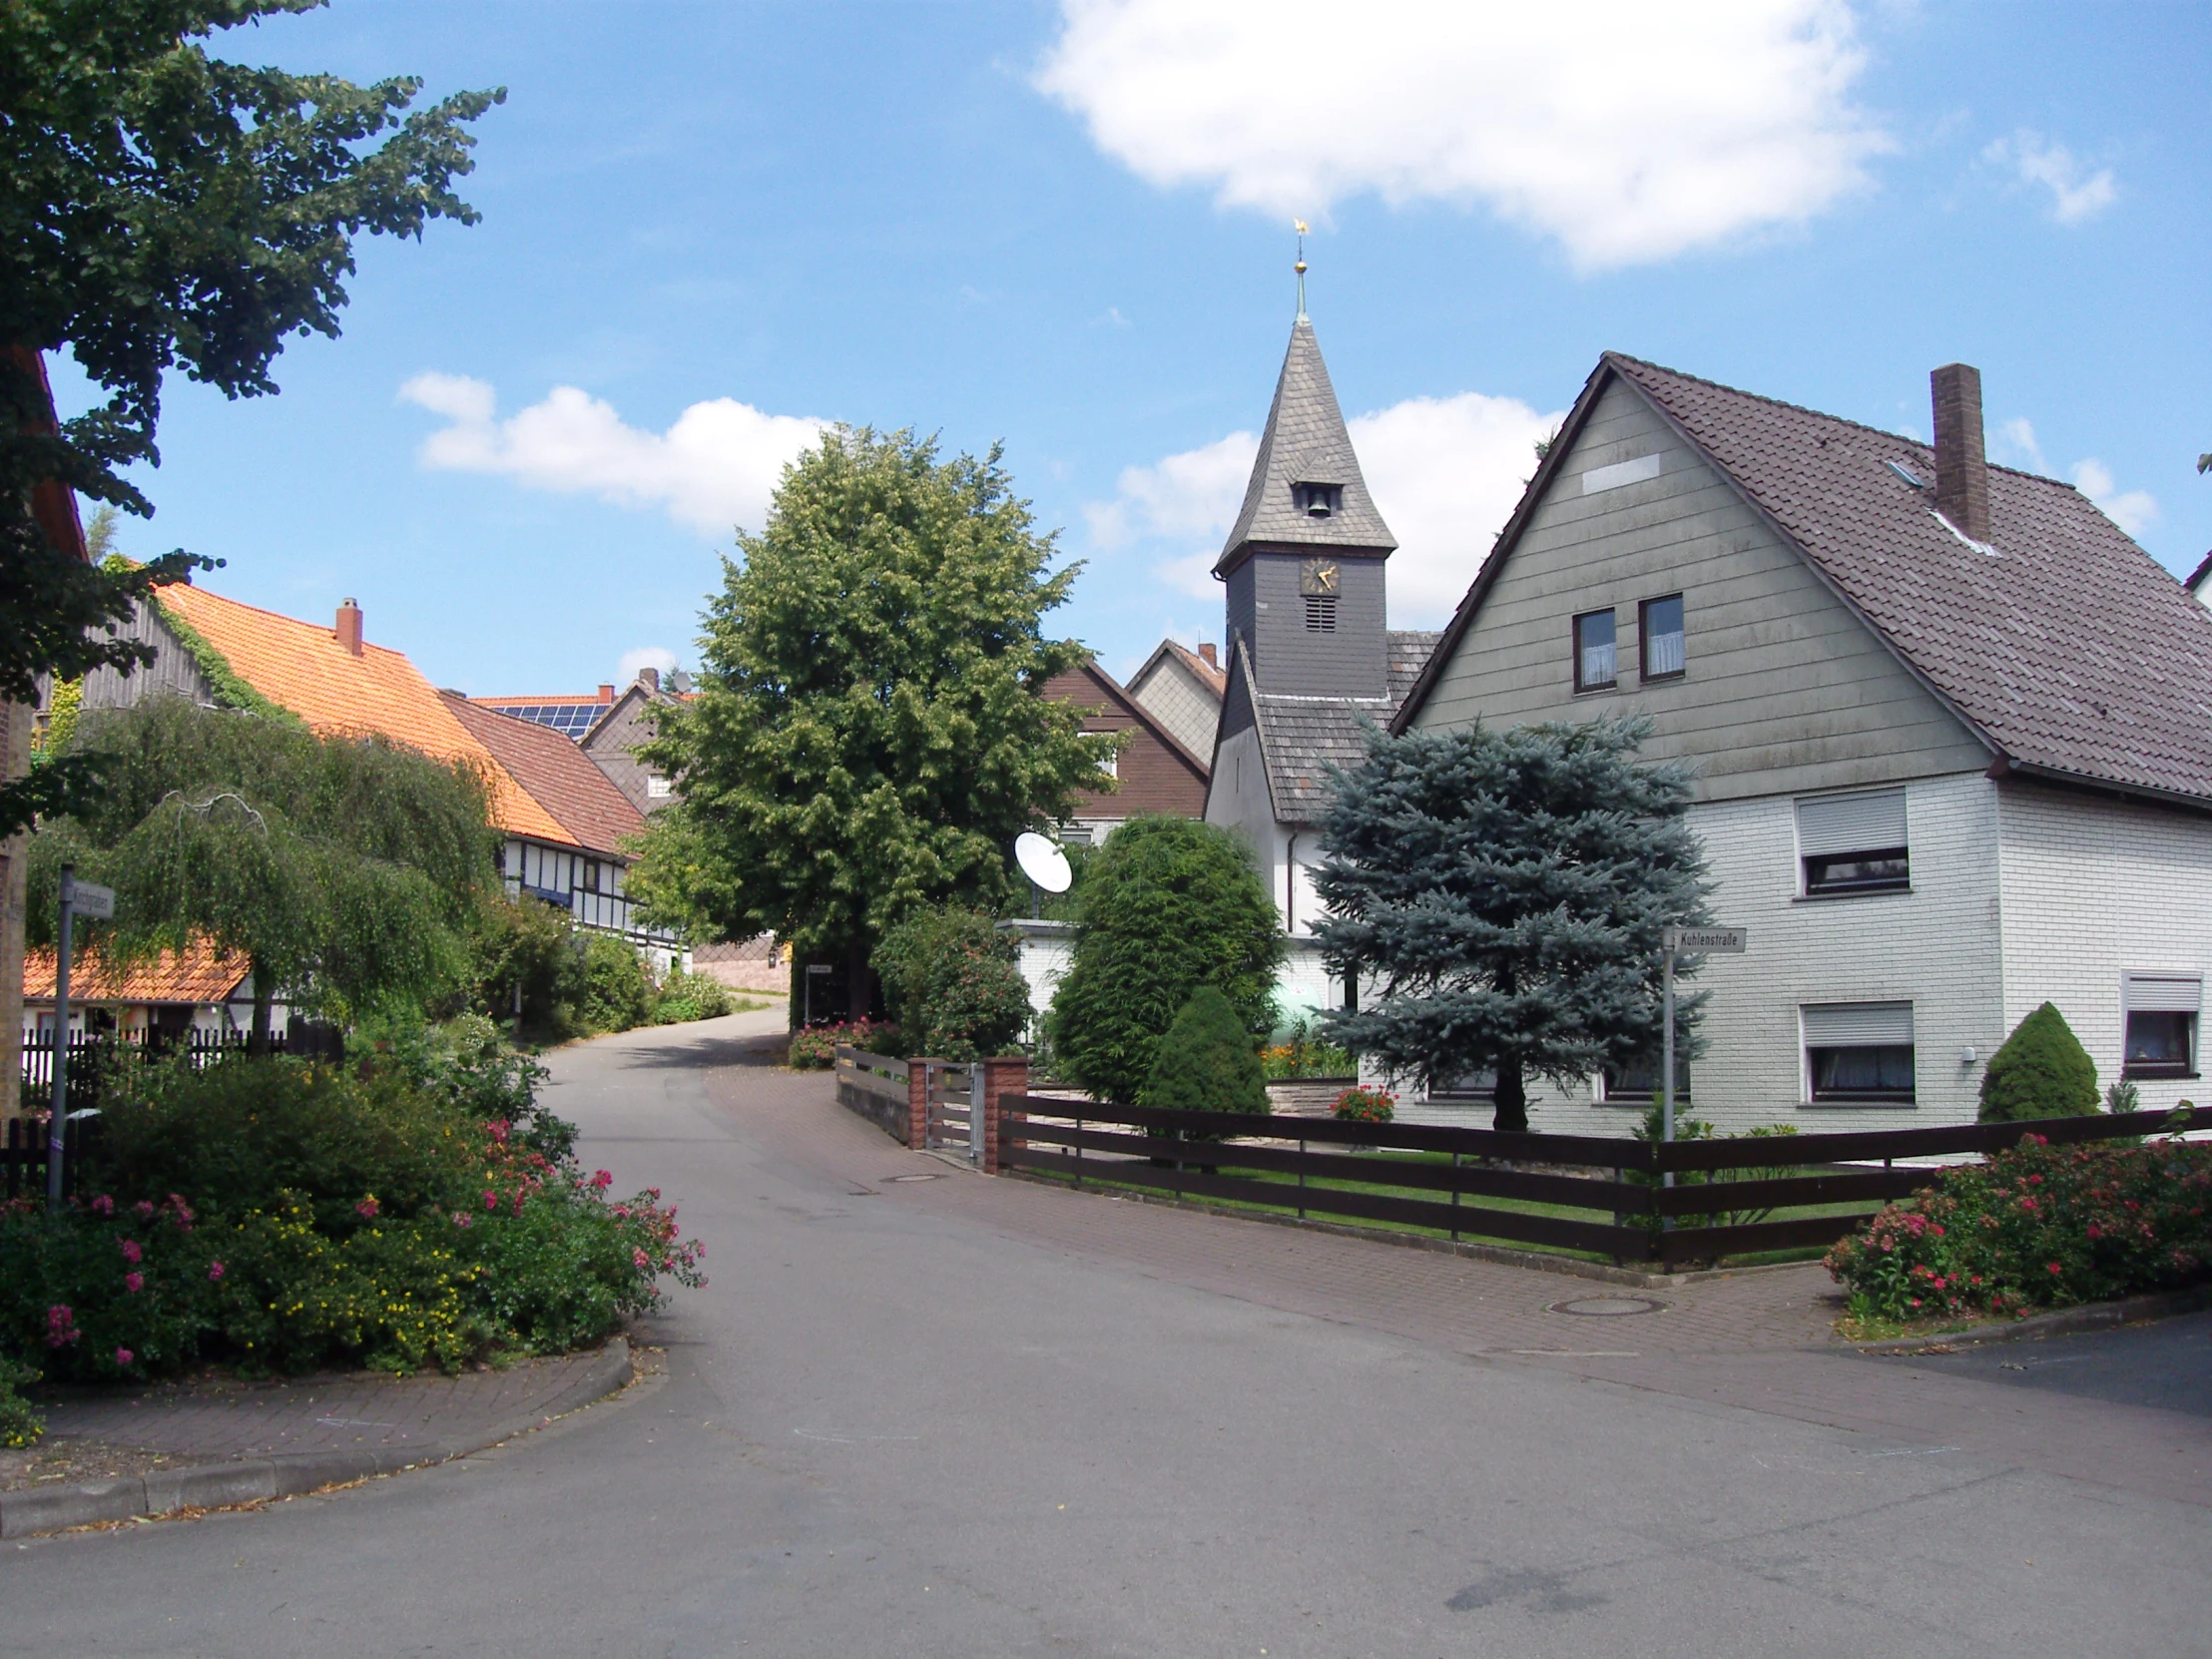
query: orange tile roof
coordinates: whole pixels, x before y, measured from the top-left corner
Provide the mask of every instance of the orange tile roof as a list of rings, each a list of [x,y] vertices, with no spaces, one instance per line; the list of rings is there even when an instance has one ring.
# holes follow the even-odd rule
[[[625,839],[645,830],[645,818],[576,743],[556,730],[479,706],[457,692],[446,691],[439,694],[455,717],[535,799],[551,810],[579,844],[594,851],[619,852]]]
[[[177,613],[226,659],[234,673],[271,701],[295,714],[316,730],[376,734],[445,761],[463,760],[478,767],[489,781],[493,820],[506,832],[561,844],[577,844],[576,838],[461,724],[404,654],[365,642],[358,657],[339,644],[333,626],[304,622],[230,600],[196,586],[176,585],[161,590],[160,605]]]
[[[223,953],[203,940],[182,952],[165,952],[156,959],[111,972],[94,951],[72,957],[71,1001],[150,1003],[219,1003],[227,1000],[251,972],[248,957]],[[23,994],[26,1000],[52,1001],[56,991],[56,954],[51,947],[25,951]]]

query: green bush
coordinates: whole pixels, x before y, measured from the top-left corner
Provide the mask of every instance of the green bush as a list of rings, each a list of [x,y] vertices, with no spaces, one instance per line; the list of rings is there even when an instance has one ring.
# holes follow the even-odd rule
[[[1317,1037],[1310,1019],[1301,1018],[1261,1053],[1263,1064],[1269,1080],[1352,1076],[1358,1071],[1355,1058],[1349,1051]]]
[[[1156,1048],[1154,1066],[1140,1096],[1140,1103],[1152,1107],[1263,1114],[1271,1110],[1254,1036],[1220,988],[1203,984],[1191,997]]]
[[[688,972],[673,966],[654,994],[652,1006],[652,1022],[663,1025],[721,1017],[734,1011],[727,988],[721,982],[704,973]]]
[[[480,897],[469,926],[473,1010],[505,1023],[515,1016],[515,989],[520,989],[522,1028],[557,1040],[585,1033],[586,962],[571,915],[539,899],[490,890]]]
[[[827,1069],[834,1063],[834,1048],[841,1044],[886,1057],[903,1058],[913,1051],[913,1045],[897,1025],[861,1020],[844,1024],[808,1026],[792,1033],[787,1054],[787,1064],[796,1069]]]
[[[923,908],[890,929],[873,955],[891,1014],[922,1054],[952,1060],[973,1060],[1003,1053],[1015,1045],[1032,1018],[1027,984],[1019,968],[1019,940],[997,927],[990,914],[955,906]]]
[[[591,931],[584,936],[585,994],[581,1013],[590,1030],[606,1032],[627,1030],[652,1021],[654,990],[643,961],[636,949],[620,937]]]
[[[1073,959],[1049,1011],[1048,1034],[1060,1078],[1103,1099],[1132,1100],[1150,1077],[1163,1034],[1202,984],[1221,990],[1253,1047],[1274,1028],[1274,977],[1285,948],[1278,913],[1243,841],[1224,829],[1189,820],[1148,816],[1125,823],[1088,861],[1076,917]]]
[[[2095,1065],[2053,1004],[2045,1002],[2022,1020],[1987,1063],[1980,1089],[1979,1121],[1986,1122],[2026,1121],[2099,1114],[2099,1101]]]
[[[41,1374],[34,1368],[22,1365],[0,1354],[0,1447],[19,1448],[32,1444],[44,1433],[45,1419],[17,1390],[35,1382]]]
[[[342,1069],[277,1057],[230,1057],[196,1075],[179,1062],[138,1068],[109,1099],[85,1197],[52,1223],[32,1199],[0,1208],[0,1349],[33,1355],[53,1378],[144,1378],[212,1358],[267,1372],[339,1364],[398,1370],[457,1366],[483,1353],[556,1351],[606,1337],[621,1318],[656,1306],[662,1276],[699,1284],[697,1244],[679,1244],[674,1214],[655,1190],[610,1203],[608,1172],[586,1176],[569,1157],[575,1130],[539,1109],[529,1091],[542,1072],[499,1047],[488,1020],[441,1031],[393,1033]]]
[[[1863,1233],[1839,1243],[1826,1258],[1831,1275],[1848,1290],[1853,1318],[1908,1321],[1985,1313],[2001,1315],[2190,1285],[2212,1276],[2212,1145],[2169,1139],[2056,1147],[2029,1133],[2012,1149],[1938,1174],[1930,1188],[1877,1214]]]

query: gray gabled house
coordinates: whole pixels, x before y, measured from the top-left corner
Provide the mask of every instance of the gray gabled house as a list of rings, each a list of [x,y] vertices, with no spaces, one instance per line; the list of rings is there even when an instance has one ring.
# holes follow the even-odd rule
[[[2057,1004],[2108,1082],[2126,1078],[2149,1109],[2197,1095],[2203,977],[2212,963],[2212,616],[2072,486],[1984,462],[1978,373],[1958,363],[1935,371],[1934,446],[1610,353],[1602,359],[1394,722],[1398,730],[1644,715],[1653,723],[1647,754],[1689,760],[1699,773],[1692,819],[1711,860],[1716,918],[1750,928],[1750,951],[1706,962],[1705,1052],[1688,1069],[1696,1113],[1730,1129],[1782,1120],[1812,1128],[1971,1119],[1984,1063],[2016,1023],[2045,999]],[[1537,1128],[1622,1133],[1656,1081],[1649,1071],[1552,1089],[1530,1104]]]

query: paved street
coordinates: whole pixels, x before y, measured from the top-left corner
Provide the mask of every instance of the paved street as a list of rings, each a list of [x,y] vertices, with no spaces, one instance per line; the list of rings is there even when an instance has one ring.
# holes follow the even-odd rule
[[[607,1038],[557,1055],[552,1104],[586,1126],[586,1161],[664,1188],[708,1247],[712,1283],[659,1321],[666,1377],[486,1455],[267,1510],[33,1542],[0,1555],[0,1652],[239,1655],[397,1652],[649,1655],[1548,1655],[2176,1654],[2212,1652],[2207,1322],[1906,1362],[1821,1352],[1824,1280],[1793,1270],[1653,1293],[1664,1311],[1619,1319],[1547,1313],[1548,1304],[1619,1292],[1590,1282],[969,1175],[903,1150],[834,1105],[826,1077],[781,1074],[745,1051],[742,1019]]]

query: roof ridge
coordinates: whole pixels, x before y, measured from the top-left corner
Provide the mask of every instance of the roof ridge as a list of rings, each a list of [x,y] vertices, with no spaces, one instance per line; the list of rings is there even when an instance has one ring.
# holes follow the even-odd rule
[[[1647,369],[1692,383],[1911,446],[1934,457],[1934,445],[1907,434],[1776,397],[1753,391],[1607,348],[1600,359],[1608,365]],[[1988,469],[2036,482],[2050,484],[2078,494],[2079,488],[2066,480],[1996,462],[1984,462]]]

